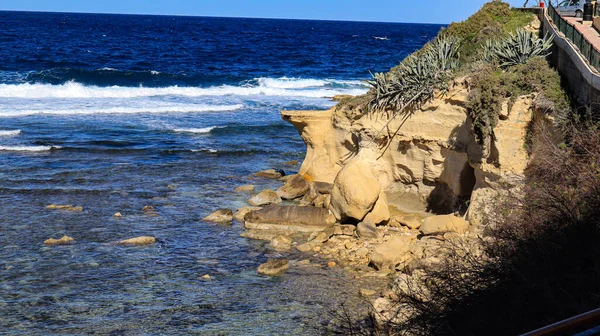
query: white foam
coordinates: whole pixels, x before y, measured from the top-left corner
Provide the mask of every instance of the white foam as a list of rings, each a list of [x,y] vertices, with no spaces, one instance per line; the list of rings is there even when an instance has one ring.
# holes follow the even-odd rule
[[[16,136],[20,134],[21,134],[21,130],[0,130],[0,137],[7,137]]]
[[[360,87],[365,86],[364,82],[360,81],[337,80],[333,79],[314,79],[292,78],[285,77],[277,78],[266,78],[262,77],[256,79],[261,87],[269,88],[288,89],[295,89],[318,88],[328,86],[351,86]]]
[[[39,152],[48,151],[54,149],[58,149],[61,147],[55,146],[0,146],[0,151],[10,151],[31,152]]]
[[[212,127],[198,128],[177,128],[172,130],[175,132],[182,132],[189,133],[204,134],[209,133],[213,130],[217,128],[222,128],[222,125],[221,127],[217,126],[210,126]]]
[[[206,96],[256,96],[256,95],[318,98],[329,97],[342,94],[357,95],[365,93],[367,89],[364,85],[358,86],[359,81],[347,81],[346,84],[355,83],[357,87],[327,87],[318,80],[305,79],[292,81],[280,80],[263,81],[263,85],[252,87],[246,87],[226,85],[205,88],[176,86],[156,88],[111,86],[110,87],[87,86],[74,82],[69,82],[61,85],[39,84],[0,84],[0,98],[22,98],[31,99],[54,98],[127,98],[169,96],[199,97]],[[306,90],[307,87],[319,87],[316,89]],[[344,80],[337,83],[344,84]],[[330,84],[336,84],[332,80]]]
[[[389,40],[389,38],[385,37],[381,37],[375,36],[374,38],[378,40]]]
[[[220,105],[194,104],[179,104],[181,105],[161,106],[157,106],[153,107],[149,106],[123,107],[110,107],[108,108],[96,107],[81,109],[83,108],[57,109],[27,109],[23,110],[5,109],[0,108],[0,117],[11,117],[37,115],[80,115],[103,114],[138,114],[147,113],[151,114],[170,113],[187,113],[212,112],[235,111],[243,108],[244,104]]]

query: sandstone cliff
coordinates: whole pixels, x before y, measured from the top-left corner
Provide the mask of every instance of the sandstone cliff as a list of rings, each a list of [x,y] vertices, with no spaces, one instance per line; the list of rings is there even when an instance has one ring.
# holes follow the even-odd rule
[[[401,126],[400,130],[392,139],[392,134],[400,125],[401,120],[394,120],[382,131],[388,120],[382,118],[376,119],[360,113],[359,107],[340,104],[327,111],[282,111],[282,117],[296,127],[307,145],[306,157],[299,172],[305,179],[334,183],[330,208],[338,220],[352,219],[358,221],[368,221],[370,213],[375,212],[371,221],[377,224],[387,220],[398,210],[405,212],[420,212],[449,213],[455,210],[462,204],[464,211],[469,205],[468,218],[472,224],[478,224],[484,215],[493,209],[494,200],[498,195],[519,186],[528,162],[527,143],[530,133],[541,127],[547,127],[550,121],[542,112],[536,112],[533,95],[518,97],[509,114],[506,105],[495,131],[488,157],[482,157],[482,148],[474,139],[466,109],[466,103],[469,92],[467,79],[462,79],[455,82],[450,91],[419,110]]]

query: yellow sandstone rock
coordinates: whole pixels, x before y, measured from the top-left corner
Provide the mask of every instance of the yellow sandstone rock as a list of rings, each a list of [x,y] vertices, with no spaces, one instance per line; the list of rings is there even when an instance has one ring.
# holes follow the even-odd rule
[[[157,240],[153,237],[149,236],[139,236],[141,237],[137,237],[119,241],[117,244],[126,245],[135,245],[137,246],[154,244]]]
[[[57,239],[51,238],[44,241],[44,244],[47,245],[65,245],[74,243],[75,240],[74,239],[66,235],[59,239]]]

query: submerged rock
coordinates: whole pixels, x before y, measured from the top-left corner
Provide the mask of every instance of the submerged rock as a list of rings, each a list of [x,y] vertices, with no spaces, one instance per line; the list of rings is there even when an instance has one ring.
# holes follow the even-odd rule
[[[271,241],[281,233],[275,232],[273,232],[265,230],[257,230],[251,229],[241,233],[240,237],[251,239],[261,240],[266,241]]]
[[[234,220],[243,221],[246,214],[252,211],[254,211],[262,209],[262,207],[254,207],[250,206],[248,207],[244,207],[237,209],[237,210],[233,215]]]
[[[257,270],[258,273],[269,276],[278,276],[284,273],[289,269],[289,265],[288,260],[284,259],[271,259],[266,262],[260,265]]]
[[[118,212],[114,214],[113,217],[118,218],[120,218],[124,216],[120,213],[122,212]]]
[[[218,223],[231,223],[233,220],[233,213],[231,210],[227,209],[219,209],[206,217],[202,220]]]
[[[255,191],[255,186],[253,185],[241,185],[243,186],[239,186],[233,191],[237,192],[252,193]]]
[[[289,250],[291,249],[292,239],[288,237],[283,235],[279,235],[271,240],[269,246],[276,250],[277,251],[284,251]]]
[[[277,179],[282,177],[286,175],[284,171],[282,170],[270,169],[268,169],[255,173],[255,176],[273,179]]]
[[[65,245],[74,243],[75,240],[71,237],[65,235],[59,239],[57,239],[51,238],[44,241],[44,244],[47,245]]]
[[[260,206],[272,204],[277,204],[282,202],[282,200],[277,194],[274,190],[266,189],[261,192],[250,199],[248,201],[249,204],[253,206]]]
[[[447,232],[455,232],[461,234],[465,233],[468,228],[468,222],[461,218],[453,215],[440,215],[424,218],[422,226],[421,224],[420,230],[424,235],[443,234]]]
[[[285,165],[295,166],[299,164],[299,161],[297,160],[292,160],[290,161],[284,162]]]
[[[51,204],[47,206],[46,205],[46,209],[53,210],[61,210],[78,212],[84,211],[82,206],[73,206],[69,204],[67,205]]]
[[[245,227],[251,229],[263,229],[280,230],[296,232],[300,231],[305,232],[318,231],[326,228],[331,227],[335,224],[335,219],[328,210],[321,208],[309,207],[305,207],[290,205],[281,206],[275,205],[270,205],[260,210],[251,212],[246,215],[245,220]]]
[[[139,236],[141,237],[137,237],[119,241],[118,240],[117,244],[124,245],[133,245],[137,246],[154,244],[157,240],[153,237],[149,236]]]
[[[297,198],[302,196],[308,191],[309,187],[308,183],[301,175],[295,174],[281,187],[277,191],[277,195],[283,199],[289,200]]]
[[[155,217],[159,216],[156,210],[153,206],[144,206],[142,210],[145,214],[149,215],[147,216]]]

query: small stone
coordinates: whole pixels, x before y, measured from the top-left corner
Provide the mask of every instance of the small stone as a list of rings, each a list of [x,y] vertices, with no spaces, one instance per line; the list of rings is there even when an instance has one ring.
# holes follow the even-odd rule
[[[282,177],[286,175],[284,171],[282,170],[268,169],[255,173],[255,176],[273,179],[277,179]]]
[[[296,264],[302,266],[309,265],[311,263],[309,259],[305,259],[300,261]]]
[[[343,235],[353,236],[357,226],[345,224],[347,225],[340,225],[342,232]]]
[[[169,189],[173,189],[171,190],[176,189],[176,186],[174,185],[167,185],[168,190]]]
[[[209,280],[213,279],[212,278],[209,274],[206,274],[202,276],[202,279]]]
[[[139,236],[141,237],[137,237],[119,241],[118,240],[117,244],[126,245],[135,245],[137,246],[154,244],[157,240],[153,237],[149,236]]]
[[[369,252],[369,249],[365,247],[361,247],[363,248],[359,248],[355,253],[356,256],[360,258],[363,258],[367,256]]]
[[[51,238],[44,241],[44,244],[47,245],[65,245],[74,243],[74,239],[66,235],[59,239],[57,239]]]
[[[236,188],[235,187],[235,192],[239,192],[252,193],[255,191],[255,186],[253,185],[243,185]]]
[[[278,276],[284,273],[289,269],[289,265],[288,260],[284,259],[271,259],[266,262],[260,265],[257,270],[258,273],[269,276]]]
[[[53,210],[59,210],[70,211],[79,212],[83,211],[83,207],[79,206],[75,206],[75,207],[69,204],[67,205],[49,204],[51,205],[46,206],[46,209]]]
[[[152,206],[144,206],[142,210],[142,211],[147,213],[156,212],[155,208]]]
[[[327,266],[330,268],[332,268],[336,266],[336,263],[333,261],[331,261],[327,263]]]
[[[319,252],[321,251],[321,247],[319,246],[315,246],[313,249],[314,252]]]
[[[114,214],[113,217],[118,218],[120,218],[124,216],[119,212],[118,212]]]
[[[208,221],[218,223],[231,223],[233,220],[233,213],[231,210],[227,209],[220,209],[216,211],[207,216],[207,217],[203,218],[204,221]]]
[[[359,293],[362,297],[368,297],[372,296],[376,294],[376,291],[368,289],[362,288],[360,288]]]

